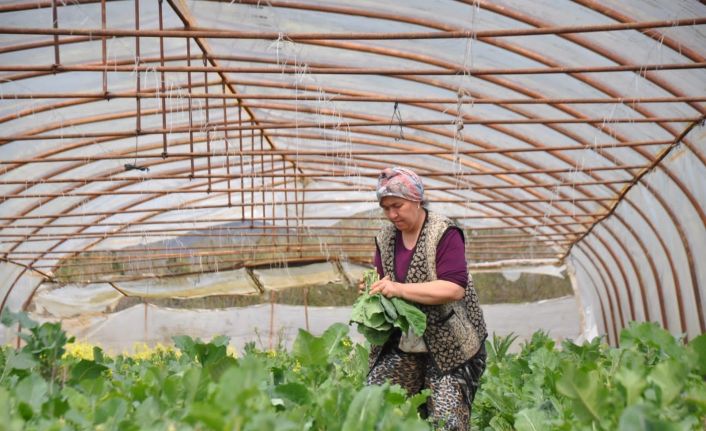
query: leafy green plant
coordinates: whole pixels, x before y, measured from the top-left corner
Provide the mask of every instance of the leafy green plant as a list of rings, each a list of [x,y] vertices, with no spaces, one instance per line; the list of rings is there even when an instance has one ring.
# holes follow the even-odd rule
[[[373,283],[379,279],[376,270],[368,270],[364,275],[365,290],[356,301],[353,306],[350,321],[357,324],[358,331],[373,345],[381,345],[385,343],[395,327],[406,333],[411,330],[416,336],[422,336],[426,328],[426,315],[414,305],[398,297],[390,299],[379,293],[370,296],[369,292]]]
[[[57,378],[58,362],[64,353],[67,342],[73,341],[73,337],[67,337],[60,324],[47,322],[40,324],[32,320],[24,312],[16,313],[6,310],[0,319],[4,325],[9,326],[17,323],[22,329],[18,335],[25,343],[24,347],[18,352],[9,353],[2,376],[0,376],[0,381],[6,377],[8,372],[12,370],[23,370],[38,369],[44,378],[53,382]]]
[[[348,325],[335,324],[317,336],[301,329],[291,350],[258,350],[253,343],[238,359],[227,354],[228,338],[218,336],[209,342],[182,336],[175,339],[177,348],[146,356],[107,356],[97,347],[90,358],[61,355],[69,338],[56,324],[30,322],[24,314],[6,317],[5,322],[21,323],[23,347],[17,349],[7,346],[0,348],[0,428],[10,430],[204,430],[240,429],[244,430],[429,430],[433,426],[418,416],[417,409],[427,398],[428,390],[409,398],[399,386],[365,386],[368,348],[351,342]],[[473,406],[474,430],[612,430],[703,430],[706,413],[706,334],[697,337],[687,344],[652,323],[634,323],[622,331],[620,348],[612,348],[598,339],[579,345],[566,340],[560,347],[544,332],[538,332],[515,353],[509,353],[515,336],[495,337],[488,344],[488,364]]]
[[[507,353],[507,339],[494,338],[489,349],[488,365],[474,404],[473,421],[476,428],[484,430],[649,430],[703,430],[706,417],[706,335],[702,335],[685,344],[654,323],[633,323],[621,332],[621,346],[613,349],[598,339],[579,345],[566,340],[558,350],[554,342],[543,332],[536,332],[517,354]]]
[[[368,350],[364,346],[352,343],[347,325],[336,323],[319,336],[300,330],[290,353],[283,349],[262,351],[252,345],[237,359],[227,353],[228,338],[219,336],[208,342],[184,336],[174,338],[177,349],[164,350],[148,355],[107,357],[98,347],[93,349],[92,359],[69,355],[59,356],[52,366],[42,358],[48,351],[58,355],[63,349],[46,350],[59,346],[70,338],[59,328],[59,333],[38,331],[24,316],[14,316],[14,322],[22,318],[25,345],[21,350],[6,346],[0,349],[0,364],[5,370],[0,386],[0,429],[87,430],[219,430],[228,429],[253,430],[302,430],[365,429],[370,423],[377,430],[430,430],[429,424],[418,416],[417,407],[426,400],[424,394],[409,398],[399,386],[366,387],[364,383],[367,367]],[[381,399],[374,417],[363,414]],[[55,368],[55,381],[49,380]]]
[[[503,337],[493,333],[492,338],[486,341],[486,349],[488,357],[488,361],[495,362],[504,360],[508,354],[511,345],[517,340],[518,336],[513,333],[511,333]]]

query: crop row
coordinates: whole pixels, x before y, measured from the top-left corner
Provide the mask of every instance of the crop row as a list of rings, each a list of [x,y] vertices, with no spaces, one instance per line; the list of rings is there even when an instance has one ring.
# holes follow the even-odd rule
[[[425,402],[426,392],[409,397],[397,386],[364,386],[368,347],[350,342],[347,325],[335,324],[318,337],[301,329],[291,350],[260,350],[250,343],[237,357],[229,351],[227,337],[217,337],[207,343],[187,336],[174,337],[174,348],[161,348],[137,357],[126,355],[108,356],[98,346],[79,354],[71,348],[73,340],[55,323],[36,324],[23,315],[3,315],[4,323],[21,326],[23,345],[19,350],[5,345],[0,351],[0,425],[7,430],[417,430],[431,430],[431,425],[417,415],[419,405]],[[484,430],[703,430],[706,416],[706,335],[699,336],[687,345],[652,323],[633,324],[621,333],[621,348],[612,348],[597,340],[579,345],[566,341],[560,346],[540,331],[516,353],[508,353],[514,337],[494,337],[487,341],[488,367],[473,407],[473,428]]]

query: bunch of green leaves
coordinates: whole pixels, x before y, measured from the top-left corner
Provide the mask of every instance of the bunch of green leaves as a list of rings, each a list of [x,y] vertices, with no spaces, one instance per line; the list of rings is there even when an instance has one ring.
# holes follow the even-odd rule
[[[514,429],[519,431],[540,429],[555,430],[703,430],[706,414],[706,336],[702,335],[685,344],[654,323],[633,323],[621,332],[620,347],[612,348],[598,339],[579,345],[566,340],[558,350],[546,333],[536,332],[517,354],[507,353],[507,339],[495,338],[487,343],[489,352],[506,352],[490,359],[474,404],[473,421],[477,429],[501,431]]]
[[[357,329],[371,345],[383,345],[391,335],[394,328],[398,328],[404,333],[411,331],[418,336],[422,336],[426,328],[426,315],[417,307],[401,298],[395,297],[389,299],[380,293],[370,294],[370,288],[379,278],[376,270],[368,270],[364,275],[365,289],[353,305],[350,323],[357,323]]]

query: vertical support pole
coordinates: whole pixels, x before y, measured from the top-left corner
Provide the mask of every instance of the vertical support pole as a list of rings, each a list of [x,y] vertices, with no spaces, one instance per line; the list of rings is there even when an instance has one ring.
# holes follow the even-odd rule
[[[186,38],[187,58],[187,64],[188,70],[187,74],[188,96],[189,137],[190,151],[190,179],[193,179],[195,174],[194,157],[194,147],[193,116],[192,109],[193,111],[192,92],[192,83],[191,60],[191,38]]]
[[[211,126],[210,121],[210,106],[208,94],[208,89],[209,85],[208,78],[208,72],[204,70],[204,86],[205,100],[206,116],[206,134],[207,156],[207,170],[208,180],[207,193],[210,193],[212,189],[212,182],[211,149],[211,134],[209,130]],[[205,68],[207,65],[207,59],[204,53],[203,60],[203,64]]]
[[[260,129],[259,137],[260,157],[260,177],[261,193],[262,211],[262,215],[263,223],[266,213],[265,180],[264,150],[264,130]]]
[[[165,81],[165,73],[164,68],[165,64],[164,49],[164,38],[161,34],[159,38],[160,52],[160,64],[162,68],[160,75],[161,80],[160,85],[161,100],[162,120],[162,127],[163,131],[162,135],[163,147],[163,151],[161,155],[163,159],[168,158],[168,150],[166,128],[167,130],[166,111],[166,98],[164,94],[166,90]],[[160,35],[164,28],[163,21],[163,0],[158,0],[159,12],[159,23]]]
[[[303,257],[303,252],[302,247],[303,243],[301,235],[301,216],[299,208],[299,178],[298,171],[296,165],[292,163],[293,176],[294,180],[294,203],[296,222],[296,241],[298,246],[299,252],[299,257]]]
[[[59,35],[55,33],[54,38],[54,64],[57,68],[60,64],[59,36]],[[53,28],[58,30],[58,15],[57,0],[52,0],[52,10]]]
[[[251,222],[254,218],[255,194],[254,186],[255,181],[255,158],[253,153],[255,149],[255,128],[255,122],[251,117],[250,122],[250,131],[251,137],[250,148],[251,152],[250,153],[250,197],[251,201],[250,206],[250,216]]]
[[[227,98],[225,97],[226,93],[225,81],[222,82],[223,106],[224,139],[226,156],[226,166],[227,186],[228,192],[227,196],[228,202],[228,208],[232,207],[231,188],[230,162],[229,143],[229,127],[227,109]]]
[[[141,131],[141,100],[140,96],[141,88],[141,81],[139,67],[141,63],[140,36],[136,34],[135,41],[135,50],[136,56],[135,60],[136,66],[136,134],[136,140]],[[140,19],[139,0],[134,0],[135,28],[139,35],[140,25]]]
[[[102,63],[104,67],[103,74],[103,92],[106,98],[108,94],[107,75],[107,46],[106,37],[104,34],[101,38],[102,56]],[[106,0],[101,0],[101,25],[103,30],[106,30],[107,26],[106,9]]]
[[[283,174],[284,194],[285,217],[286,229],[285,233],[286,241],[286,252],[289,253],[290,249],[290,230],[289,207],[289,196],[288,185],[287,168],[286,161],[284,157],[282,157],[282,170]]]
[[[272,219],[269,225],[271,227],[270,231],[272,234],[273,241],[272,256],[273,261],[276,253],[275,251],[277,248],[277,237],[276,232],[274,228],[276,213],[276,208],[275,201],[276,203],[275,180],[275,159],[274,154],[272,151],[270,154],[270,164],[271,182],[270,186],[271,186],[272,197],[270,205],[271,205],[271,215]]]
[[[242,126],[243,128],[242,115],[242,107],[241,100],[238,100],[238,117],[239,139],[239,149],[240,153],[239,157],[240,167],[240,178],[241,200],[241,221],[245,221],[244,191],[244,177],[243,154],[243,133]]]

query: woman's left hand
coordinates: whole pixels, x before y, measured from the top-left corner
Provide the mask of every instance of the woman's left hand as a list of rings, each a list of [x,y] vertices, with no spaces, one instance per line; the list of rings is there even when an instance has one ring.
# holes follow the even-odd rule
[[[402,284],[390,280],[389,276],[385,276],[385,277],[372,284],[369,294],[373,295],[377,293],[381,293],[383,295],[388,298],[397,297],[402,297]]]

